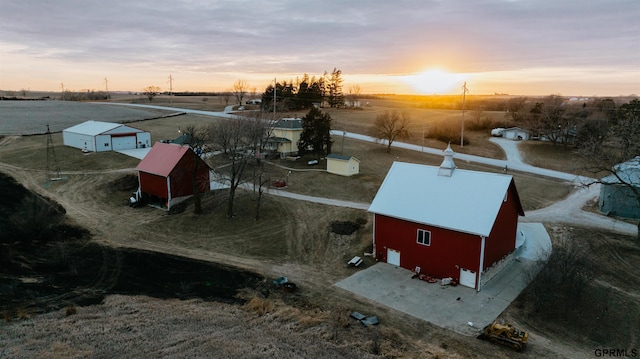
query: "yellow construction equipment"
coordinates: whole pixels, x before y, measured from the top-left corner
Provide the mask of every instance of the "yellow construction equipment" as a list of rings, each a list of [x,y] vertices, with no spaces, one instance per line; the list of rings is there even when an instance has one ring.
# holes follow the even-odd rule
[[[512,348],[518,351],[523,351],[526,347],[526,343],[528,339],[528,333],[518,329],[511,325],[502,321],[499,324],[497,320],[486,326],[478,337],[480,339],[489,341]]]

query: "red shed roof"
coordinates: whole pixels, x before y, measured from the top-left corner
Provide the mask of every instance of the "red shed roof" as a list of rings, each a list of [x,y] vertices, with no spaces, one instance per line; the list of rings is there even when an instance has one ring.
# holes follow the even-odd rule
[[[190,150],[188,146],[183,146],[175,144],[168,144],[157,142],[153,146],[149,152],[136,167],[136,170],[161,176],[168,177],[172,170],[173,170],[185,153]]]

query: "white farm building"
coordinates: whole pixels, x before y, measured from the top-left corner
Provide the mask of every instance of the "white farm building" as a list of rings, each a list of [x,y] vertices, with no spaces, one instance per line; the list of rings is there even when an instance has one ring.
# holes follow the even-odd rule
[[[87,121],[63,130],[63,141],[64,145],[94,152],[115,151],[129,149],[152,147],[150,133],[145,131],[121,124],[117,123],[94,121]]]

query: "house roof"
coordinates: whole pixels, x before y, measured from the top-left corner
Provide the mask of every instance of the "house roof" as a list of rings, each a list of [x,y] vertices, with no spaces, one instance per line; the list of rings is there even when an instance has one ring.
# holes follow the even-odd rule
[[[292,142],[292,141],[286,138],[280,137],[274,137],[276,136],[267,138],[267,142],[284,143],[288,143]]]
[[[285,129],[302,129],[302,119],[298,118],[281,118],[276,124],[274,128]]]
[[[331,153],[333,154],[329,154],[325,157],[328,159],[335,159],[339,160],[348,161],[351,159],[353,159],[359,162],[361,161],[354,157],[349,155],[335,154]]]
[[[157,175],[164,177],[168,177],[171,172],[180,160],[190,149],[188,146],[183,146],[175,144],[167,144],[159,142],[156,142],[148,153],[137,166],[136,170]]]
[[[519,127],[511,127],[509,128],[503,129],[503,133],[505,131],[517,131],[530,132],[529,130]]]
[[[187,144],[192,141],[192,138],[190,134],[188,133],[182,133],[181,135],[174,139],[170,141],[170,143],[182,145]]]
[[[483,236],[489,236],[506,194],[514,179],[509,175],[454,169],[450,175],[438,175],[441,167],[398,162],[394,162],[369,208],[369,212],[461,232]],[[519,214],[524,215],[523,211],[516,193],[516,197]]]
[[[90,120],[68,128],[63,131],[85,134],[94,136],[114,129],[118,127],[122,126],[122,124],[116,123],[103,122]]]

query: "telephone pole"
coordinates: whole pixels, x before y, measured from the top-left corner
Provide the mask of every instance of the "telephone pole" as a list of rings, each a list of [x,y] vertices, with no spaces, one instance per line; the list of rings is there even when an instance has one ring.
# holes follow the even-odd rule
[[[171,73],[168,78],[169,79],[168,82],[170,85],[170,104],[172,104],[172,87],[173,79]]]
[[[46,134],[47,144],[46,170],[46,172],[48,181],[57,181],[62,179],[60,175],[60,171],[55,153],[55,148],[53,143],[52,136],[48,123],[46,126],[47,130]],[[55,172],[55,178],[53,172],[51,171]]]
[[[468,91],[466,84],[466,82],[465,80],[463,87],[463,93],[462,112],[462,116],[461,139],[461,148],[463,147],[464,141],[464,118],[465,108],[466,94]]]
[[[276,99],[277,83],[276,78],[274,78],[274,97],[273,101],[274,103],[273,112],[275,116],[276,110]]]
[[[105,87],[107,96],[107,100],[110,96],[109,95],[108,80],[106,76],[104,79]]]
[[[61,91],[62,95],[61,98],[62,96],[62,101],[64,101],[64,85],[65,84],[61,83]]]

